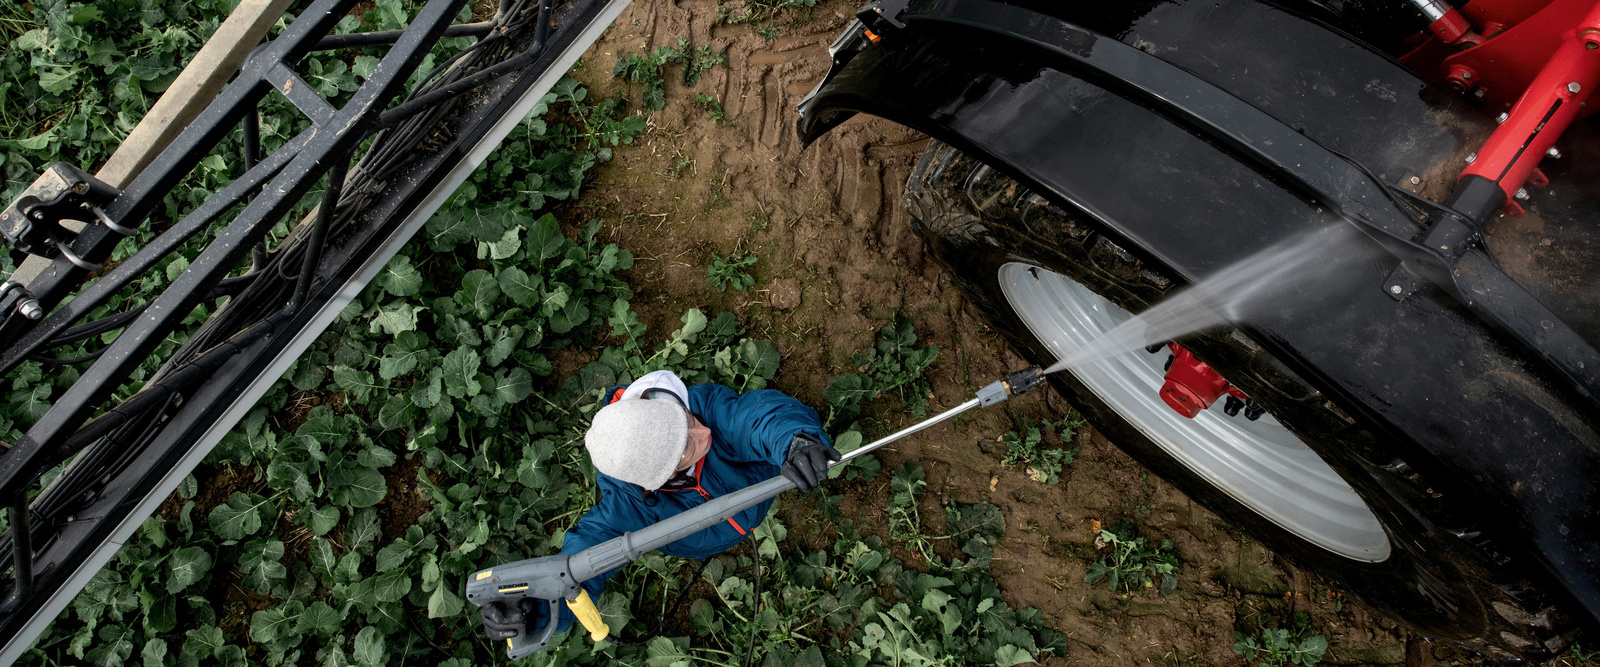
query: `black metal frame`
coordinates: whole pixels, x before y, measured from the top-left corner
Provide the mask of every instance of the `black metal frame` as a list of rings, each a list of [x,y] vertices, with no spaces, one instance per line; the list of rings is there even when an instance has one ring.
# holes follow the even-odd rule
[[[239,398],[277,378],[267,376],[286,351],[320,333],[322,310],[356,285],[362,267],[392,254],[412,218],[432,211],[428,203],[521,100],[586,36],[592,39],[595,21],[627,4],[625,0],[579,0],[554,11],[549,0],[506,1],[529,30],[502,29],[479,41],[508,51],[504,60],[413,97],[413,102],[383,113],[440,37],[485,33],[485,24],[448,26],[464,0],[430,0],[407,29],[346,40],[326,35],[356,0],[316,0],[281,36],[257,49],[225,91],[67,246],[87,262],[102,262],[125,236],[114,229],[136,227],[236,123],[243,128],[246,173],[71,299],[65,299],[89,274],[62,253],[24,289],[11,282],[0,294],[0,374],[48,349],[122,326],[127,327],[22,439],[0,457],[0,501],[8,508],[11,529],[0,545],[0,559],[11,559],[13,574],[0,615],[0,639],[10,645],[50,597],[66,586],[182,461],[191,466],[237,418]],[[408,161],[380,192],[340,193],[352,153],[372,132],[389,131],[375,141],[369,155],[411,123],[428,133],[447,121],[454,131],[441,149]],[[239,204],[243,209],[165,292],[143,309],[75,326],[76,322]],[[292,67],[314,50],[394,42],[372,75],[343,108],[335,109],[296,74]],[[198,304],[226,294],[238,296],[212,316],[142,389],[116,406],[106,406],[113,393]],[[260,156],[257,104],[275,88],[313,122],[312,126],[269,155]],[[308,234],[288,240],[269,257],[260,244],[264,236],[326,172],[329,184]],[[77,454],[72,464],[95,476],[92,492],[64,498],[53,485],[29,503],[27,497],[41,474]],[[30,300],[50,315],[40,320],[18,312]],[[460,91],[479,90],[472,105],[456,104]],[[363,206],[350,206],[352,196],[367,196]],[[227,278],[248,263],[249,274]]]

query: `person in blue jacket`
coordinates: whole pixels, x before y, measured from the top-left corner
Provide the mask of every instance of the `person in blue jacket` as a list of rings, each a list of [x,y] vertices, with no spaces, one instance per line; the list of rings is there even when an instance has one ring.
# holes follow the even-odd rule
[[[826,476],[829,464],[842,458],[824,432],[817,412],[782,392],[761,389],[741,395],[721,384],[704,384],[688,387],[671,371],[655,371],[609,393],[609,403],[597,412],[585,439],[601,493],[600,501],[566,534],[560,554],[570,554],[658,522],[720,496],[782,474],[807,494]],[[719,524],[659,549],[665,554],[696,560],[710,558],[738,544],[762,521],[772,502],[768,499]],[[479,607],[490,640],[512,638],[522,626],[541,627],[544,621],[531,616],[544,610],[544,605],[525,604],[518,607],[496,602]],[[591,598],[597,600],[614,569],[583,583]],[[557,629],[566,630],[574,618],[564,605]]]

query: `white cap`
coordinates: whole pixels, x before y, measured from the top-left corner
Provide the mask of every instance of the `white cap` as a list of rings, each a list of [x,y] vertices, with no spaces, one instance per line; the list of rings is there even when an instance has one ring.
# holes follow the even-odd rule
[[[671,400],[622,400],[600,408],[585,436],[585,444],[594,465],[602,473],[652,491],[658,489],[672,477],[687,447],[688,425],[686,412]]]
[[[652,389],[666,389],[676,396],[684,409],[688,409],[689,401],[686,384],[675,374],[668,370],[660,370],[645,374],[630,384],[625,390],[620,400],[626,400],[642,398],[645,392]]]

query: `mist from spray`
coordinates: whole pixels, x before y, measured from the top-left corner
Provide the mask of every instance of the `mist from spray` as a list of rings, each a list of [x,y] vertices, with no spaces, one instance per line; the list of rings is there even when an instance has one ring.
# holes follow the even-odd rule
[[[1350,270],[1369,256],[1368,245],[1357,242],[1358,233],[1347,223],[1338,223],[1289,238],[1232,264],[1124,322],[1045,369],[1046,374],[1098,361],[1207,329],[1240,322],[1290,301],[1316,299],[1336,275]]]

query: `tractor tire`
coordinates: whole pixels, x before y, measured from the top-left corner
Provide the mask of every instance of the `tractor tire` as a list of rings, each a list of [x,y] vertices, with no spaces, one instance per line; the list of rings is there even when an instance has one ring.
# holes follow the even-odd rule
[[[1516,540],[1474,523],[1474,511],[1433,490],[1439,487],[1387,452],[1376,429],[1365,428],[1240,330],[1200,332],[1180,342],[1268,410],[1258,423],[1223,415],[1221,401],[1192,420],[1185,420],[1156,397],[1167,352],[1138,352],[1104,363],[1121,364],[1122,382],[1082,371],[1054,373],[1049,380],[1098,430],[1152,472],[1298,566],[1426,637],[1456,644],[1498,661],[1549,660],[1564,651],[1576,630],[1561,601],[1539,591],[1560,589],[1538,578],[1543,571],[1520,553]],[[941,142],[932,141],[910,176],[903,196],[917,234],[989,322],[1030,362],[1047,367],[1056,360],[1071,326],[1039,330],[1072,318],[1074,308],[1092,320],[1108,311],[1139,312],[1179,285],[1169,268],[1139,259],[1112,241],[1089,216],[1073,214],[990,166]],[[1222,442],[1210,463],[1193,442]],[[1124,390],[1143,382],[1149,401]]]

